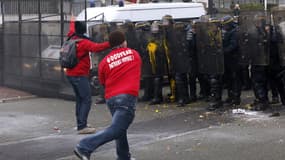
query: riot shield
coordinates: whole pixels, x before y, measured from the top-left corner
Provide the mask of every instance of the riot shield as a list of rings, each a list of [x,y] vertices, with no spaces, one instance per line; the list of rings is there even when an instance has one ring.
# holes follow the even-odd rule
[[[250,36],[249,40],[253,42],[250,42],[252,50],[251,53],[251,64],[254,65],[258,65],[265,66],[269,65],[270,56],[269,55],[270,35],[270,34],[265,31],[266,19],[266,17],[262,14],[258,14],[254,16],[253,20],[255,29],[250,32]]]
[[[197,48],[198,66],[198,70],[200,73],[207,74],[223,74],[224,72],[224,57],[222,45],[222,34],[221,29],[220,27],[221,23],[217,21],[217,22],[200,21],[196,23],[196,34]]]
[[[170,102],[174,102],[176,97],[176,93],[175,78],[174,76],[175,74],[171,57],[172,52],[176,51],[175,50],[174,39],[175,41],[174,34],[174,26],[173,24],[174,22],[171,15],[165,15],[162,19],[162,27],[163,43],[164,53],[166,60],[166,71],[170,88],[170,94],[168,94],[168,99]]]
[[[249,14],[243,14],[239,16],[239,22],[238,20],[239,27],[238,31],[239,41],[239,49],[240,53],[239,62],[241,65],[249,65],[251,62],[251,53],[253,52],[253,48],[252,50],[254,44],[251,42],[253,42],[251,39],[251,35],[255,30],[255,26],[252,20],[253,17]]]
[[[107,23],[101,23],[103,24],[98,24],[90,27],[89,30],[90,38],[96,42],[101,42],[108,41],[109,29],[109,24]]]
[[[98,24],[93,26],[89,28],[90,38],[94,41],[98,43],[99,43],[103,42],[108,41],[109,29],[109,24],[107,23],[101,23],[103,24]],[[106,50],[101,52],[99,53],[101,54],[91,54],[92,67],[93,66],[98,66],[98,65],[103,58],[108,54],[110,50]]]
[[[147,45],[147,40],[149,39],[150,35],[150,23],[148,22],[138,22],[136,23],[135,24],[135,35],[137,40],[138,46],[137,45],[138,49],[137,50],[141,56],[145,55],[145,48]]]
[[[90,72],[90,84],[92,88],[92,91],[93,95],[96,93],[100,95],[102,97],[104,97],[104,91],[103,87],[99,84],[98,77],[98,66],[101,60],[108,54],[110,50],[106,50],[101,52],[98,54],[91,54],[91,64],[92,64]],[[108,23],[104,23],[102,24],[98,24],[90,27],[89,30],[90,38],[94,41],[98,43],[108,41],[109,29],[109,25]]]
[[[186,73],[190,71],[190,58],[189,43],[186,38],[186,30],[187,24],[182,22],[177,22],[175,23],[174,24],[174,30],[173,34],[174,34],[172,41],[174,44],[173,50],[170,53],[171,58],[173,66],[174,72],[177,73]]]
[[[284,7],[282,8],[274,8],[272,11],[273,20],[272,24],[274,28],[273,31],[273,32],[277,32],[274,34],[277,34],[279,43],[278,45],[279,49],[279,62],[281,66],[285,66],[285,46],[284,42],[285,36],[285,9]]]
[[[161,33],[162,30],[161,29],[159,26],[158,22],[154,21],[151,26],[150,34],[147,40],[147,44],[146,49],[148,57],[148,60],[150,63],[151,68],[152,72],[153,75],[162,76],[165,74],[166,62],[165,54],[165,50],[163,46],[163,36]]]
[[[138,51],[139,47],[138,39],[137,38],[136,33],[135,26],[133,22],[127,22],[123,25],[125,25],[126,31],[125,33],[127,41],[128,47],[134,49]]]
[[[269,39],[270,35],[265,31],[266,17],[265,17],[263,12],[258,13],[254,15],[251,14],[246,12],[243,12],[239,17],[239,28],[238,32],[239,36],[240,55],[239,63],[242,65],[246,65],[250,64],[255,65],[262,65],[264,66],[269,64],[269,45],[270,41]]]
[[[117,22],[110,22],[110,30],[111,32],[115,30],[119,30],[123,32],[125,34],[128,46],[128,47],[133,49],[138,50],[139,44],[137,42],[137,38],[135,28],[135,24],[133,22],[129,21],[119,21]]]
[[[142,59],[142,76],[144,77],[148,77],[153,76],[152,66],[151,63],[149,56],[149,54],[147,50],[148,43],[151,36],[150,25],[149,23],[145,22],[139,22],[135,24],[136,38],[137,36],[138,42],[137,40],[138,46],[138,50],[140,55]]]

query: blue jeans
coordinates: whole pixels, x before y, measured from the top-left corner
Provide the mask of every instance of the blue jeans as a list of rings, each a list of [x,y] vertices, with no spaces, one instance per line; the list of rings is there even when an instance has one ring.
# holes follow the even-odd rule
[[[137,101],[137,97],[126,94],[123,94],[116,96],[106,100],[106,102],[111,113],[112,117],[112,122],[110,126],[104,130],[97,133],[91,136],[85,138],[81,140],[77,146],[78,149],[85,153],[90,154],[100,146],[104,144],[113,140],[116,140],[116,146],[118,158],[118,160],[130,160],[129,145],[128,146],[127,134],[127,130],[130,125],[132,122],[135,116],[135,107]]]
[[[77,129],[80,130],[86,127],[87,127],[87,122],[88,116],[91,106],[92,101],[91,98],[91,90],[89,80],[87,77],[75,77],[67,76],[67,78],[71,84],[75,93],[76,99],[76,111],[75,111],[77,123]]]

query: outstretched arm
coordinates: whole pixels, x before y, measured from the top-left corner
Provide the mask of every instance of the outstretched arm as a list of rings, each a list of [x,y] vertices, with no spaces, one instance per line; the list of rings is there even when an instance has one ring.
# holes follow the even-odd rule
[[[75,32],[75,17],[72,15],[71,17],[69,31],[67,35],[68,37],[72,36]]]

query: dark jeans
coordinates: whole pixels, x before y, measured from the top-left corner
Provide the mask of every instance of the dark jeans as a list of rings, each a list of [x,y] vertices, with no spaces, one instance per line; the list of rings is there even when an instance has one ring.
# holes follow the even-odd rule
[[[91,90],[89,81],[88,77],[73,77],[67,76],[67,78],[71,84],[75,93],[76,99],[76,109],[75,114],[76,112],[77,125],[77,129],[80,130],[88,126],[87,125],[88,116],[91,106],[92,101],[91,100]]]
[[[127,94],[122,94],[117,96],[116,96],[106,100],[106,102],[111,113],[112,117],[112,122],[110,126],[104,130],[96,133],[97,134],[92,135],[81,140],[77,146],[79,150],[80,150],[86,153],[90,154],[100,146],[104,144],[113,140],[116,140],[116,146],[118,158],[118,160],[130,160],[129,145],[128,146],[127,134],[127,130],[129,126],[132,122],[135,116],[135,106],[138,98]]]

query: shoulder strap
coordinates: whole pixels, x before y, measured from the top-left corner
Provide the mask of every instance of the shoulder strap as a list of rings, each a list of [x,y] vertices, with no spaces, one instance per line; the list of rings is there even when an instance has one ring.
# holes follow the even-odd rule
[[[75,33],[72,34],[72,35],[67,38],[67,42],[68,41],[77,34]]]
[[[75,42],[78,42],[82,40],[82,39],[86,39],[91,40],[89,38],[83,35],[79,35],[75,33],[74,33],[69,37],[68,37],[67,41],[71,39],[71,38],[75,36],[80,37],[77,39],[75,39]],[[78,59],[79,61],[84,58],[84,57],[89,56],[89,52],[86,53],[81,57]]]

